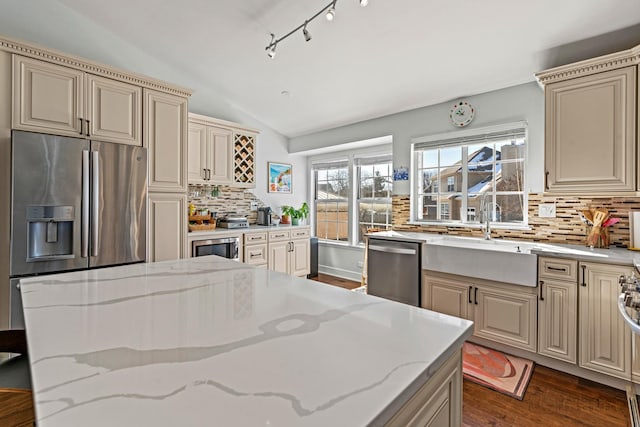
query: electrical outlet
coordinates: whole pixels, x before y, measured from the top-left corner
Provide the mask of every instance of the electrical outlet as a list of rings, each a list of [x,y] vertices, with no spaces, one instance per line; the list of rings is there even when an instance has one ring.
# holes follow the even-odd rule
[[[555,218],[556,216],[556,205],[554,204],[539,204],[538,216],[542,218]]]
[[[253,211],[257,211],[258,205],[259,204],[255,201],[251,201],[250,204],[250,210]]]

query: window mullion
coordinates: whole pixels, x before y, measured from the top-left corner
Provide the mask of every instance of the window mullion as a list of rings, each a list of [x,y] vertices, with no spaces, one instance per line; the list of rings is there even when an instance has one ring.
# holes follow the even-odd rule
[[[468,146],[461,146],[462,152],[461,166],[462,170],[461,179],[462,180],[461,187],[462,206],[460,216],[461,214],[461,222],[468,222]]]

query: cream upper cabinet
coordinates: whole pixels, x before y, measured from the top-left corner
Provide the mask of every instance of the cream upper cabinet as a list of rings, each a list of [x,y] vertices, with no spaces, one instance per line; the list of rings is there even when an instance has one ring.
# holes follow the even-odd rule
[[[149,191],[180,192],[187,192],[187,98],[147,89],[144,92],[145,121],[144,146],[148,148],[148,157]]]
[[[209,126],[198,123],[189,122],[188,165],[188,182],[191,184],[232,184],[233,175],[233,140],[232,142],[233,132],[229,129],[213,126]]]
[[[207,165],[208,181],[214,184],[230,184],[232,180],[233,146],[232,137],[232,131],[228,129],[213,127],[207,127]]]
[[[621,275],[629,276],[633,270],[629,267],[591,263],[580,263],[579,294],[579,366],[596,371],[629,380],[631,365],[630,333],[618,311],[617,300],[620,290],[618,280]]]
[[[142,88],[137,86],[89,74],[86,76],[87,88],[87,102],[88,110],[86,128],[86,135],[91,138],[111,142],[135,145],[142,145]]]
[[[545,85],[545,192],[583,192],[636,191],[636,156],[637,148],[636,117],[637,99],[636,66],[618,69],[552,83]]]
[[[206,168],[207,152],[207,127],[199,124],[189,123],[188,144],[188,182],[191,184],[202,184],[206,183],[207,172]]]
[[[14,55],[13,88],[13,128],[38,132],[95,139],[100,141],[138,145],[142,145],[142,89],[134,85],[86,73],[70,68],[30,58]]]
[[[218,184],[246,188],[255,188],[255,139],[258,132],[246,128],[236,123],[226,121],[192,113],[189,113],[189,129],[188,180],[190,184]]]

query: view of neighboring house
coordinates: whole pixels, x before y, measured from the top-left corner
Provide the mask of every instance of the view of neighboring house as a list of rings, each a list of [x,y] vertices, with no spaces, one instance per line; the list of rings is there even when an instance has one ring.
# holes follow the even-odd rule
[[[524,208],[523,182],[524,176],[523,160],[526,145],[514,143],[493,147],[493,144],[478,148],[468,154],[465,167],[461,158],[450,166],[423,170],[423,199],[422,210],[423,218],[429,220],[463,220],[469,222],[482,221],[481,211],[483,200],[487,203],[492,202],[490,206],[493,221],[508,222],[523,222]],[[462,218],[462,212],[466,194],[466,218]],[[466,172],[466,186],[463,184]]]

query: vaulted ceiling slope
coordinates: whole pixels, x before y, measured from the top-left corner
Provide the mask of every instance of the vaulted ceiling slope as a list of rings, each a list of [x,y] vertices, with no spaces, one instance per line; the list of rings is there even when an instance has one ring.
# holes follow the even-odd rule
[[[506,0],[459,0],[455,2],[428,0],[371,0],[365,9],[355,0],[338,0],[336,19],[331,23],[320,17],[307,26],[313,39],[306,43],[301,31],[279,44],[274,61],[264,52],[271,32],[281,37],[328,4],[330,0],[190,0],[174,1],[142,0],[1,0],[0,5],[0,33],[156,77],[195,89],[190,108],[194,111],[232,120],[237,119],[233,111],[245,113],[284,135],[292,137],[531,81],[535,72],[559,64],[562,55],[592,56],[603,46],[575,42],[635,26],[636,45],[640,40],[640,0],[540,0],[533,2]],[[633,36],[606,41],[620,49],[631,47]],[[572,53],[562,52],[561,46],[575,46]]]

